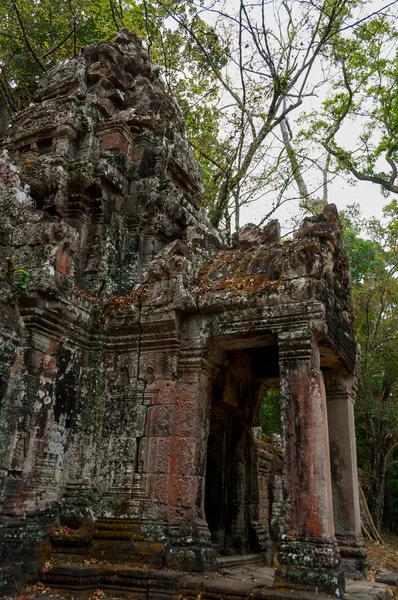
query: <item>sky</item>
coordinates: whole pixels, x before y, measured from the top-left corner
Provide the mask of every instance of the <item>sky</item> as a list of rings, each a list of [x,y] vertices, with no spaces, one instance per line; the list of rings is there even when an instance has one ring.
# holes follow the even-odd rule
[[[329,201],[337,206],[338,210],[344,209],[348,205],[359,203],[362,215],[366,218],[375,216],[381,219],[383,207],[392,199],[386,199],[381,195],[379,187],[374,184],[365,182],[356,182],[355,185],[350,185],[344,178],[339,178],[330,184]],[[259,201],[241,208],[241,224],[251,223],[258,224],[261,220],[264,214],[264,205]],[[297,202],[292,202],[284,205],[278,210],[272,218],[277,218],[280,222],[282,226],[282,230],[285,234],[291,229],[289,221],[294,215],[298,213],[297,206]]]
[[[383,207],[391,200],[381,194],[380,187],[372,183],[356,181],[352,184],[344,176],[338,176],[328,185],[328,199],[330,203],[334,203],[340,210],[351,204],[358,203],[364,218],[375,216],[381,219]],[[268,194],[266,198],[241,207],[240,220],[241,226],[247,223],[259,223],[268,211],[272,199]],[[291,229],[290,219],[299,213],[299,200],[291,201],[287,202],[275,212],[271,218],[278,218],[285,234]],[[338,143],[342,147],[347,149],[351,147],[361,132],[361,124],[357,122],[347,122],[339,133]],[[372,13],[389,4],[389,0],[368,0],[361,8],[356,18],[361,18]],[[315,105],[311,107],[312,101],[304,102],[301,108],[306,111],[316,107],[325,96],[327,87],[323,93],[322,88],[319,95],[314,99]],[[315,68],[310,77],[316,81],[322,81],[324,74]],[[291,119],[289,119],[293,132],[298,131],[301,127],[294,121],[295,113],[291,113]],[[232,11],[238,0],[229,0],[225,5],[225,12]],[[233,68],[228,74],[232,82],[238,77],[238,70],[235,74]],[[267,9],[272,10],[278,3],[264,1]],[[289,191],[289,195],[295,195],[295,190]],[[269,15],[271,21],[273,17],[271,11]],[[213,20],[210,15],[210,22]],[[205,19],[209,16],[205,14]]]

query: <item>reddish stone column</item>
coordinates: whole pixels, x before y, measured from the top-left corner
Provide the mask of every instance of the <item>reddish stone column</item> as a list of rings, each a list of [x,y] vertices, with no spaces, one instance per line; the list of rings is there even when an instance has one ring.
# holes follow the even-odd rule
[[[326,388],[329,431],[335,531],[336,538],[338,542],[344,571],[354,577],[359,578],[367,576],[366,553],[361,532],[361,526],[359,502],[359,485],[358,481],[354,413],[354,407],[356,392],[356,376],[351,374],[325,371],[324,375]]]
[[[179,360],[170,433],[167,475],[167,485],[165,515],[168,522],[168,540],[166,544],[166,564],[169,568],[193,571],[201,571],[216,568],[215,553],[212,547],[204,510],[205,478],[207,443],[208,438],[211,400],[210,393],[213,368],[204,357],[204,350],[198,347],[199,343],[182,349]]]
[[[334,530],[326,397],[320,365],[317,343],[309,332],[298,331],[279,334],[280,383],[284,461],[285,513],[284,535],[282,535],[279,557],[280,566],[276,574],[276,585],[287,585],[310,590],[323,590],[341,596],[344,591],[344,576],[339,566],[340,560]]]

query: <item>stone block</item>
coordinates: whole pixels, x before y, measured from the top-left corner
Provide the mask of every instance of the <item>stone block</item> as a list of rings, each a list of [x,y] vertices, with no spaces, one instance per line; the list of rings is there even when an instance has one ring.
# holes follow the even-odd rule
[[[174,412],[174,416],[172,434],[174,438],[190,437],[193,438],[200,436],[200,427],[199,425],[200,421],[197,407],[182,406],[178,403]]]
[[[203,588],[202,596],[203,600],[243,600],[246,598],[250,598],[253,587],[253,582],[248,582],[225,579],[212,579],[204,581],[202,590]]]
[[[196,499],[198,487],[198,477],[186,476],[179,473],[169,474],[168,485],[168,504],[175,506],[188,507],[192,507]]]
[[[386,573],[378,573],[376,576],[376,582],[381,583],[383,583],[387,585],[398,587],[398,573],[396,572],[390,572]]]
[[[150,406],[148,409],[146,424],[146,430],[145,435],[150,436],[168,436],[171,434],[173,409],[163,405],[157,405],[155,406]]]
[[[169,491],[168,484],[168,475],[164,474],[152,474],[148,476],[149,497],[155,502],[159,502],[166,505],[168,502]]]
[[[196,438],[170,438],[170,474],[192,475],[194,473],[197,455],[197,448],[198,442]]]
[[[157,380],[153,385],[155,389],[154,396],[153,394],[152,404],[157,404],[166,406],[171,408],[174,406],[175,396],[176,383],[174,381],[166,380]]]
[[[149,468],[149,472],[163,474],[169,473],[170,447],[170,438],[152,437],[150,444],[150,453],[153,454],[153,460],[152,464]]]

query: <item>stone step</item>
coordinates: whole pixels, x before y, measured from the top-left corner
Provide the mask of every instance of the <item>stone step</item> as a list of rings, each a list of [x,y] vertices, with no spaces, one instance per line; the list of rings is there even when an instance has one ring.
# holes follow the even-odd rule
[[[391,596],[388,588],[385,584],[381,583],[364,580],[346,580],[345,592],[347,597],[354,598],[357,600],[389,600]]]
[[[275,590],[270,587],[266,588],[257,581],[238,581],[213,573],[203,574],[172,571],[139,569],[116,564],[103,566],[91,566],[87,567],[70,565],[57,565],[48,571],[41,574],[41,581],[57,592],[56,596],[61,599],[68,597],[71,592],[82,592],[95,589],[104,591],[107,597],[115,595],[132,597],[137,600],[172,600],[176,598],[183,598],[187,600],[249,600],[250,598],[258,600],[326,600],[327,595],[280,590]]]
[[[82,553],[81,548],[86,548],[92,545],[94,541],[144,542],[145,538],[139,531],[140,524],[136,520],[124,519],[98,519],[94,525],[95,529],[91,531],[87,528],[75,529],[66,533],[54,531],[51,538],[54,553],[63,553],[67,552],[78,553]]]
[[[398,587],[398,572],[388,572],[384,573],[378,573],[376,576],[376,582],[385,584],[395,587],[393,586]]]
[[[99,586],[102,580],[103,570],[99,567],[92,566],[86,567],[78,565],[56,565],[50,569],[40,572],[40,581],[50,586],[54,587],[76,589],[84,590],[87,589],[91,589]]]
[[[95,522],[96,528],[101,529],[121,529],[126,528],[130,529],[139,530],[140,526],[140,521],[136,519],[120,518],[122,519],[112,518],[106,518],[100,517],[102,518],[97,518]]]
[[[109,519],[101,518],[96,520],[94,538],[99,539],[112,539],[140,541],[144,539],[144,537],[140,531],[140,522],[132,519]]]
[[[87,558],[88,554],[88,548],[62,546],[52,547],[51,557],[54,558],[56,562],[61,563],[59,562],[72,563],[81,562]]]
[[[15,569],[10,566],[2,566],[0,569],[0,598],[7,595],[16,592],[15,573]]]
[[[265,555],[262,553],[254,553],[252,554],[239,555],[225,556],[221,555],[217,555],[218,570],[226,568],[236,567],[265,565]]]
[[[107,596],[132,594],[136,600],[171,600],[179,597],[188,600],[254,600],[325,600],[331,596],[289,589],[272,589],[272,582],[268,586],[261,582],[262,569],[252,573],[253,577],[248,577],[244,574],[240,580],[215,573],[187,573],[175,571],[142,569],[119,564],[111,565],[92,565],[88,566],[68,565],[56,565],[50,569],[41,573],[41,581],[51,588],[57,590],[57,598],[69,598],[70,592],[98,589],[103,590]],[[357,600],[388,600],[388,588],[383,584],[366,581],[349,581],[346,586],[347,597]],[[54,597],[52,593],[48,597]]]

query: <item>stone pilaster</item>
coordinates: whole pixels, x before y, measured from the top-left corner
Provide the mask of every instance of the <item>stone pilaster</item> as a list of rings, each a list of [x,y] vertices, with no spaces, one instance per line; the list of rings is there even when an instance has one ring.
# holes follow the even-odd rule
[[[168,431],[160,441],[167,446],[167,451],[160,453],[155,449],[154,473],[149,476],[151,482],[150,492],[154,500],[157,496],[164,505],[164,515],[168,523],[168,538],[165,545],[165,559],[167,567],[193,571],[201,571],[215,568],[215,553],[211,545],[210,535],[205,518],[204,504],[206,453],[209,424],[210,390],[212,367],[204,357],[204,349],[200,348],[200,340],[182,348],[178,364],[178,375],[177,382],[173,384],[173,395],[168,405],[171,410]],[[158,462],[162,459],[164,464],[160,475]]]
[[[301,331],[279,334],[279,344],[282,424],[284,459],[284,482],[286,493],[285,529],[281,541],[279,557],[280,566],[276,574],[276,585],[286,585],[309,590],[322,590],[341,596],[344,591],[344,576],[341,570],[337,543],[334,536],[334,530],[326,397],[320,365],[317,343],[310,333]]]
[[[357,466],[354,413],[354,407],[356,392],[356,375],[331,371],[324,371],[327,402],[332,482],[335,530],[336,538],[338,542],[344,571],[357,578],[367,576],[366,553],[361,532],[361,526],[359,502],[359,488]]]

